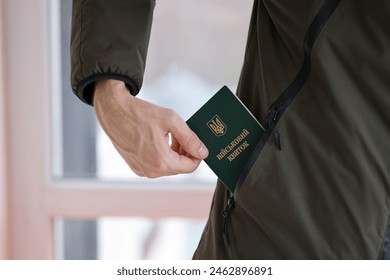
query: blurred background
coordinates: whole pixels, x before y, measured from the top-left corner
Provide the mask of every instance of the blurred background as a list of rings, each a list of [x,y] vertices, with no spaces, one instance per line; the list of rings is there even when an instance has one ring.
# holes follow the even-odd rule
[[[204,163],[193,174],[153,179],[142,179],[135,176],[117,153],[97,123],[93,108],[80,102],[71,92],[69,50],[72,0],[0,0],[0,63],[0,259],[190,259],[198,243],[208,215],[216,177]],[[232,91],[236,90],[243,59],[252,1],[220,0],[209,1],[205,0],[163,0],[156,4],[143,88],[138,97],[175,110],[186,120],[222,86],[227,85]]]

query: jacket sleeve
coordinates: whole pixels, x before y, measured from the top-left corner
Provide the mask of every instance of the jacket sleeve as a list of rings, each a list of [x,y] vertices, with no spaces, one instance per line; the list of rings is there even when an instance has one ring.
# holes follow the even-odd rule
[[[139,91],[142,84],[154,8],[155,0],[73,0],[72,15],[71,46],[71,81],[73,92],[85,103],[92,105],[95,82],[102,79],[115,79],[124,81],[132,94],[136,95]]]

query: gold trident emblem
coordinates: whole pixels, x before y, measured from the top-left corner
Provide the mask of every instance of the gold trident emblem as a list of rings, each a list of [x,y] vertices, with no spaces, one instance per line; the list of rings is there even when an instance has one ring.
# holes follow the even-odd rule
[[[216,136],[221,136],[225,135],[227,128],[226,126],[218,115],[215,115],[207,124],[208,126]]]

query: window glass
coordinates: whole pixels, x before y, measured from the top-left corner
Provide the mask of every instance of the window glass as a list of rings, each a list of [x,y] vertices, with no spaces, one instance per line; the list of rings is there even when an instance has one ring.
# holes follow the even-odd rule
[[[175,110],[185,121],[225,84],[234,92],[236,88],[243,58],[252,1],[220,0],[209,1],[205,0],[182,1],[178,0],[156,1],[156,5],[143,85],[138,97]],[[52,175],[55,180],[74,179],[94,179],[104,181],[124,181],[126,187],[138,186],[143,183],[148,186],[185,189],[203,186],[210,189],[215,186],[216,177],[204,162],[194,174],[167,177],[153,180],[137,178],[115,150],[97,123],[93,108],[82,103],[72,93],[70,83],[70,58],[69,53],[72,0],[52,0],[50,4],[51,29],[52,131]],[[140,217],[117,218],[113,217],[101,217],[95,220],[70,219],[59,217],[55,220],[56,255],[58,259],[190,259],[199,241],[205,220],[191,220],[172,217],[156,220]]]
[[[77,260],[84,259],[112,260],[119,259],[135,260],[146,259],[168,260],[185,259],[191,259],[197,245],[204,226],[204,221],[190,220],[175,218],[167,218],[159,220],[153,220],[141,217],[123,218],[107,217],[103,217],[96,220],[74,220],[58,218],[55,223],[56,255],[57,259]]]
[[[152,31],[146,66],[144,85],[138,97],[175,110],[186,120],[221,87],[226,84],[235,92],[237,85],[243,57],[252,1],[218,0],[213,1],[201,0],[194,1],[165,0],[156,2]],[[151,181],[136,177],[111,145],[110,141],[97,124],[93,108],[82,103],[71,93],[70,80],[70,61],[69,54],[72,0],[58,0],[51,3],[52,29],[52,60],[60,62],[53,65],[53,77],[53,176],[58,179],[67,178],[96,178],[104,180],[123,180],[131,182]],[[169,177],[153,180],[153,184],[168,182],[173,183],[196,182],[214,185],[216,177],[203,162],[200,167],[194,174]]]

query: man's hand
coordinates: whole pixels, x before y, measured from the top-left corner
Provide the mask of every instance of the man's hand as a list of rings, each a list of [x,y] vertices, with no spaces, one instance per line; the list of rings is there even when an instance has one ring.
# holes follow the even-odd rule
[[[98,121],[119,153],[133,171],[139,176],[144,176],[150,178],[183,173],[191,173],[196,169],[202,160],[208,156],[208,150],[186,123],[172,110],[160,107],[132,96],[123,82],[115,80],[103,80],[96,83],[94,105]],[[173,142],[169,146],[169,134]]]

